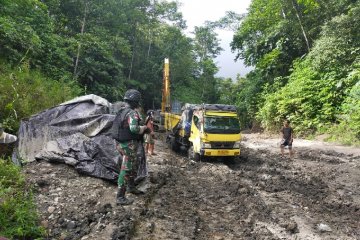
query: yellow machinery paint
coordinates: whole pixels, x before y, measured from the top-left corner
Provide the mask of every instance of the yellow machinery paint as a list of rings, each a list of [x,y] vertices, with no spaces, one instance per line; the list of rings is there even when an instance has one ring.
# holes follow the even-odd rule
[[[217,109],[211,109],[207,110],[199,105],[193,109],[193,114],[191,121],[190,133],[187,134],[184,128],[184,124],[182,122],[183,117],[179,115],[171,113],[165,113],[165,127],[169,134],[168,135],[169,141],[173,150],[177,150],[180,146],[185,147],[188,151],[189,157],[197,159],[205,156],[212,157],[220,157],[228,156],[232,157],[240,155],[240,142],[241,138],[240,131],[240,126],[232,129],[232,133],[226,130],[230,127],[222,124],[223,131],[217,130],[218,132],[214,133],[206,129],[206,124],[207,120],[212,119],[226,120],[232,123],[238,123],[239,121],[236,111],[234,111],[235,107],[231,105],[231,108]],[[212,108],[212,104],[207,104],[207,108]],[[213,105],[217,106],[221,105]]]
[[[240,141],[241,139],[239,121],[236,111],[236,107],[231,105],[211,104],[200,104],[202,105],[188,104],[180,115],[171,113],[170,84],[170,74],[169,59],[165,58],[164,64],[162,95],[161,114],[165,118],[164,126],[167,131],[167,142],[169,142],[172,149],[176,151],[184,147],[188,152],[189,157],[196,160],[204,156],[236,156],[240,155]],[[213,128],[211,121],[216,122],[223,122]]]
[[[170,92],[170,72],[169,59],[167,58],[165,58],[164,62],[163,81],[162,96],[161,111],[162,113],[169,112],[171,111]]]

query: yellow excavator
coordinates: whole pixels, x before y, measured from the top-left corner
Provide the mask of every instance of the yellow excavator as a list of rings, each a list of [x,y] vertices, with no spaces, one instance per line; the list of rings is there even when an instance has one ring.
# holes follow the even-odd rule
[[[162,112],[165,119],[164,124],[167,134],[167,141],[173,151],[178,151],[181,149],[187,151],[189,158],[196,161],[200,160],[205,157],[235,157],[240,155],[240,142],[241,138],[239,120],[235,106],[231,105],[217,104],[185,104],[182,108],[181,114],[171,113],[169,67],[169,60],[165,59],[164,71],[162,105]]]

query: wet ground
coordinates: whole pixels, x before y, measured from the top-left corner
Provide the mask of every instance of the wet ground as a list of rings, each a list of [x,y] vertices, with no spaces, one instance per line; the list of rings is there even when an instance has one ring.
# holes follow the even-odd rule
[[[282,158],[278,155],[277,140],[251,134],[244,136],[241,157],[234,160],[226,159],[208,159],[202,162],[194,162],[187,160],[183,154],[171,152],[160,138],[155,142],[158,155],[148,157],[150,176],[141,186],[147,192],[143,196],[129,196],[136,200],[133,205],[123,207],[115,205],[116,185],[99,179],[80,175],[71,167],[61,164],[56,165],[45,162],[37,162],[27,165],[24,169],[28,178],[34,185],[35,194],[43,225],[48,229],[48,239],[152,239],[156,240],[181,239],[225,239],[360,239],[360,149],[324,144],[320,142],[311,142],[307,145],[301,140],[293,142],[296,153],[296,159]]]

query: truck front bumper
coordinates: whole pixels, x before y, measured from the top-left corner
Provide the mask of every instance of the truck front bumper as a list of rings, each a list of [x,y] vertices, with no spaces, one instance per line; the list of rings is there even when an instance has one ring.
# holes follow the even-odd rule
[[[240,149],[201,149],[200,151],[200,155],[203,156],[235,156],[239,156],[240,154]]]

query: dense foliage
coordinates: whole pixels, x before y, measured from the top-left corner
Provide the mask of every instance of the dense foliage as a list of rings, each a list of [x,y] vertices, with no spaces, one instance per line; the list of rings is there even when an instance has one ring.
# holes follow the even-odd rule
[[[78,95],[82,90],[73,82],[61,79],[57,80],[50,80],[38,71],[30,71],[23,66],[21,66],[17,69],[13,69],[4,63],[0,65],[1,93],[0,98],[1,122],[6,129],[11,132],[15,132],[19,126],[19,119],[28,117],[34,113],[41,111]]]
[[[37,225],[39,220],[31,191],[26,183],[24,176],[21,174],[20,169],[9,161],[0,158],[0,236],[7,237],[13,239],[35,239],[45,235],[45,230]]]
[[[175,1],[141,0],[73,0],[69,1],[51,0],[0,0],[0,59],[2,63],[0,71],[0,81],[2,88],[0,107],[0,122],[4,123],[7,131],[16,131],[20,120],[25,117],[81,94],[96,94],[112,102],[120,100],[127,88],[136,88],[143,93],[143,105],[145,109],[160,107],[163,64],[165,57],[170,59],[172,98],[182,102],[218,102],[217,80],[214,76],[218,70],[213,60],[221,51],[214,26],[196,27],[193,39],[185,35],[183,31],[186,25]]]
[[[360,78],[359,74],[360,32],[360,2],[355,0],[331,0],[327,3],[316,0],[273,0],[269,1],[261,0],[252,0],[248,15],[244,18],[234,36],[232,47],[238,54],[238,58],[244,59],[246,64],[256,67],[245,79],[239,79],[232,87],[237,87],[236,102],[243,117],[244,124],[258,121],[266,130],[279,130],[283,119],[287,118],[291,121],[298,134],[330,133],[334,136],[341,136],[340,132],[346,131],[348,135],[342,137],[346,143],[355,143],[360,141],[359,120],[360,107],[359,84]]]
[[[333,137],[344,135],[339,133],[347,131],[346,142],[359,142],[359,61],[360,4],[358,0],[253,0],[246,15],[229,12],[217,22],[207,22],[202,26],[195,27],[192,37],[186,36],[183,31],[186,27],[176,1],[152,0],[71,0],[67,1],[53,0],[0,0],[0,82],[3,89],[0,99],[0,119],[8,131],[16,131],[20,119],[81,94],[96,94],[113,102],[121,99],[125,89],[138,88],[143,94],[143,105],[145,109],[160,107],[163,64],[164,58],[170,58],[171,98],[184,103],[212,103],[219,102],[237,105],[243,127],[261,124],[266,130],[278,130],[284,117],[291,120],[298,134],[331,133]],[[254,69],[245,77],[239,77],[234,81],[215,77],[218,69],[214,59],[222,51],[216,31],[217,27],[236,31],[231,45],[237,56]]]

